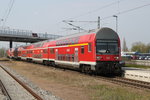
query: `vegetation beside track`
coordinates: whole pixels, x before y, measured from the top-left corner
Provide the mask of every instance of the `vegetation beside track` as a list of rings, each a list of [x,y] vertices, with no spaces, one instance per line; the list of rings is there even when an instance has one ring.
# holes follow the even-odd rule
[[[107,82],[101,80],[97,78],[92,77],[87,75],[81,74],[77,72],[67,70],[63,70],[58,68],[43,66],[44,65],[30,63],[19,61],[10,61],[6,62],[0,62],[5,64],[13,69],[17,72],[26,77],[38,85],[42,88],[44,88],[50,91],[54,94],[66,100],[150,100],[149,97],[150,99],[149,91],[140,90],[126,87],[121,86],[117,85]]]
[[[126,88],[114,87],[106,85],[92,85],[89,90],[92,90],[92,88],[94,92],[90,95],[93,97],[92,100],[149,100],[149,98],[148,94],[146,94],[136,91],[138,92],[133,91],[129,88],[124,89]],[[144,96],[145,95],[147,96]]]
[[[1,61],[8,61],[11,60],[5,57],[1,57],[0,60]]]
[[[150,70],[150,66],[139,65],[135,64],[125,64],[125,67],[130,67],[141,68],[148,69],[149,68]]]

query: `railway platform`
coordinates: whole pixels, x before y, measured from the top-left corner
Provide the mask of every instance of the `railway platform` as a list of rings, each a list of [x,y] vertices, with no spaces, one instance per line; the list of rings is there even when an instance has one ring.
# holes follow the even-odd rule
[[[121,68],[124,70],[124,77],[127,78],[137,80],[148,82],[150,82],[150,69],[134,68],[135,67],[125,67]]]

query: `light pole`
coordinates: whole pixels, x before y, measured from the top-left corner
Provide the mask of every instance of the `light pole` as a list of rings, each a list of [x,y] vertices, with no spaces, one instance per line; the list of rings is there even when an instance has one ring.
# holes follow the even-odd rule
[[[98,16],[98,29],[100,29],[100,16]]]
[[[118,16],[114,15],[112,16],[116,18],[116,31],[118,34]]]

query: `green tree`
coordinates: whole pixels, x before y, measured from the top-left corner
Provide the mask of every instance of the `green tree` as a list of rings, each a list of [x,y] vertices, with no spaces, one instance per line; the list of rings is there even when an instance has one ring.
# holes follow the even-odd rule
[[[147,53],[147,47],[144,43],[140,42],[136,42],[132,44],[131,51],[136,52]]]
[[[150,43],[148,43],[147,46],[147,53],[150,53]]]

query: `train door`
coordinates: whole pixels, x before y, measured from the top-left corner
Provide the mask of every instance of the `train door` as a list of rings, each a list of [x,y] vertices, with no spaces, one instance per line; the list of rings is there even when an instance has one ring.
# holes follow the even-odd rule
[[[74,62],[78,62],[78,48],[75,48],[75,53],[74,58]]]

